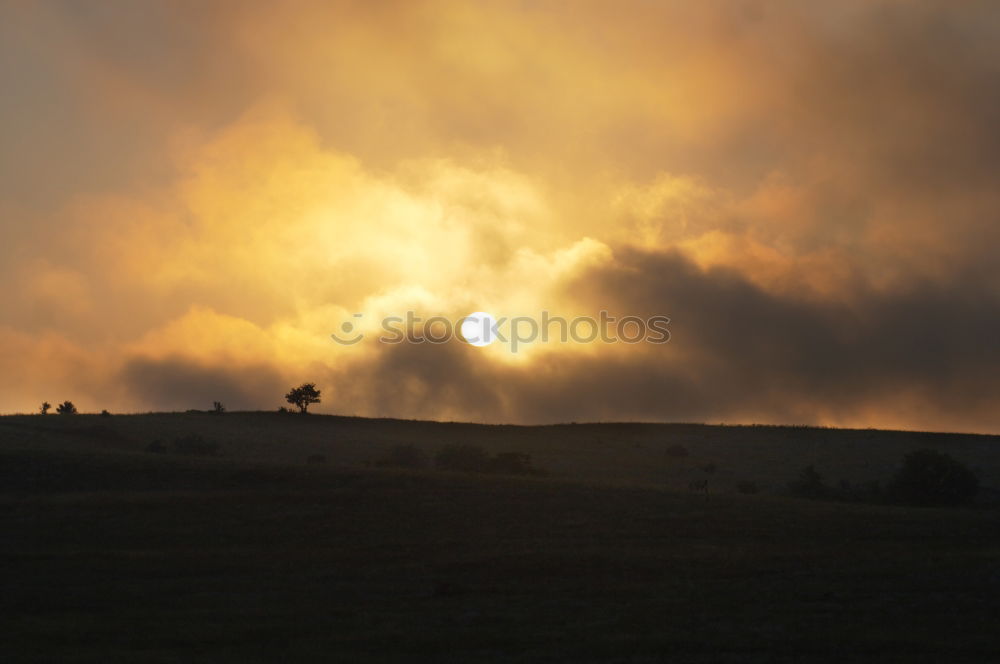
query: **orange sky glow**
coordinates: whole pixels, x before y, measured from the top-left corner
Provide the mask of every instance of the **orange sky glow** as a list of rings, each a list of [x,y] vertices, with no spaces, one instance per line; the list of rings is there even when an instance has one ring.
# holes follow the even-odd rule
[[[0,10],[0,257],[0,412],[34,412],[42,401],[72,400],[84,411],[184,410],[222,401],[231,409],[276,409],[289,385],[313,380],[325,392],[318,413],[502,422],[613,420],[797,423],[1000,432],[1000,186],[1000,11],[990,2],[859,1],[831,2],[633,2],[6,2]],[[467,313],[670,316],[669,344],[533,343],[514,354],[499,346],[381,344],[374,338],[381,318],[410,311],[456,319]],[[342,347],[329,337],[357,312],[365,341]]]

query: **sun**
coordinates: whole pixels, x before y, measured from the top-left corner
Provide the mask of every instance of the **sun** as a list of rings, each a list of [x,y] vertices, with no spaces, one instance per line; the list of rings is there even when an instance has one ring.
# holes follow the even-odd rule
[[[491,314],[484,312],[475,312],[464,317],[460,326],[460,334],[463,339],[472,346],[481,347],[488,346],[496,340],[495,328],[496,322],[494,318]]]

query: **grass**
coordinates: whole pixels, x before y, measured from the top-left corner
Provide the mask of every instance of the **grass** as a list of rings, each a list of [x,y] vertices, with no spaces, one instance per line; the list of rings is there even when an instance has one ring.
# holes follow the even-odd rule
[[[713,462],[719,469],[710,477],[713,491],[734,492],[741,481],[754,481],[765,493],[785,486],[805,466],[814,465],[832,485],[845,478],[853,483],[888,479],[905,453],[926,446],[944,451],[977,471],[985,486],[1000,490],[1000,436],[798,427],[618,423],[535,426],[488,425],[254,412],[217,415],[206,413],[119,415],[108,418],[93,415],[67,416],[0,416],[0,445],[66,450],[140,451],[156,438],[168,443],[194,433],[219,446],[223,458],[298,465],[314,454],[324,455],[331,464],[353,467],[372,465],[397,444],[413,444],[432,456],[445,445],[472,443],[491,453],[514,452],[530,454],[534,465],[557,476],[607,482],[639,483],[685,490],[691,480],[705,476],[700,467]],[[678,444],[689,451],[688,457],[672,457],[668,448]]]
[[[860,447],[853,435],[873,436],[869,456],[882,457],[877,432],[636,425],[519,428],[254,414],[0,418],[0,554],[3,573],[0,661],[9,662],[659,662],[995,661],[1000,652],[994,624],[1000,609],[1000,520],[994,508],[940,510],[814,502],[717,490],[707,499],[654,482],[670,463],[693,467],[709,457],[735,472],[763,431],[790,448],[821,433],[848,451]],[[544,479],[366,469],[365,462],[398,441],[433,446],[460,440],[495,451],[525,451],[554,474]],[[153,437],[167,440],[196,431],[222,447],[219,459],[142,453]],[[939,441],[989,469],[991,437]],[[682,440],[692,454],[683,460],[657,456],[659,449]],[[796,474],[798,457],[779,466],[757,465],[775,477]],[[904,445],[889,432],[883,443],[895,453]],[[306,465],[310,453],[326,454],[326,465]],[[846,468],[865,467],[860,455],[840,461]],[[580,458],[571,458],[572,440],[582,441]]]

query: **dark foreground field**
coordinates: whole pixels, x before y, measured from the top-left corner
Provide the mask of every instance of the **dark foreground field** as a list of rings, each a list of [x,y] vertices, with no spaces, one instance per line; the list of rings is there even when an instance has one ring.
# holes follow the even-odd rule
[[[141,453],[143,421],[129,418],[79,418],[5,418],[0,424],[0,550],[2,570],[0,662],[660,662],[985,662],[1000,659],[1000,518],[993,507],[945,510],[816,502],[721,491],[706,498],[638,482],[607,484],[565,473],[543,478],[512,478],[366,469],[332,461],[317,467],[240,453],[239,443],[227,439],[223,457],[208,459]],[[149,416],[148,427],[184,426],[185,416]],[[615,438],[604,436],[609,466],[615,467]],[[226,414],[205,426],[225,428]],[[253,428],[235,414],[230,425]],[[403,422],[388,438],[406,436]],[[712,452],[725,465],[725,449]]]

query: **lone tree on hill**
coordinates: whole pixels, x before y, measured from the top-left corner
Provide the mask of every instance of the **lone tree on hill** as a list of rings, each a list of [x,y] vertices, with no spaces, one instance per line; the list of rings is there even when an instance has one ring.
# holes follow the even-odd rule
[[[42,403],[39,410],[40,414],[44,415],[48,414],[48,412],[51,408],[51,404],[47,401]]]
[[[75,406],[72,402],[68,400],[57,406],[56,412],[61,415],[76,415],[78,411]]]
[[[309,405],[315,403],[320,403],[320,391],[316,389],[314,383],[304,383],[298,387],[291,389],[285,396],[287,402],[294,405],[299,408],[301,413],[306,414]]]

